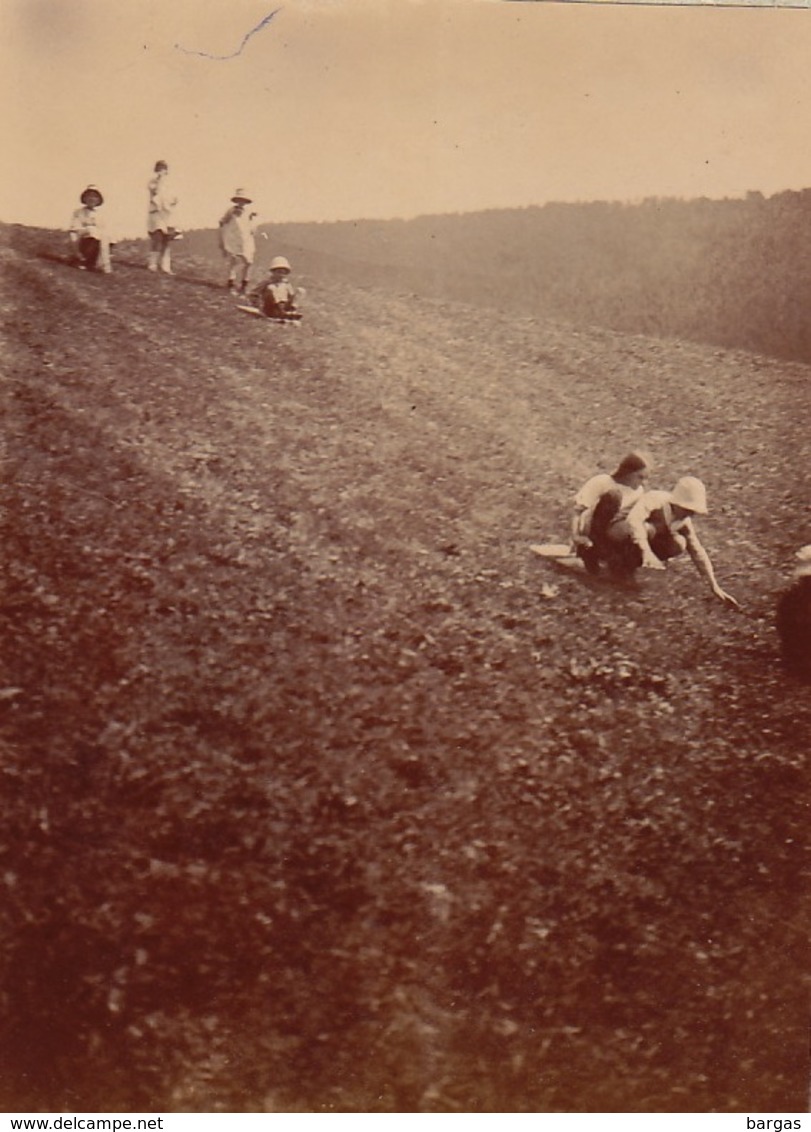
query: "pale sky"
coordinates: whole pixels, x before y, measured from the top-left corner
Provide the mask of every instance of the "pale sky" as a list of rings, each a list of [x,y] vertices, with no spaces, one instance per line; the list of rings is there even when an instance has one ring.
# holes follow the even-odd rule
[[[392,217],[544,203],[553,200],[633,200],[648,196],[719,197],[811,187],[811,12],[804,10],[456,0],[0,0],[0,133],[5,171],[0,178],[0,221],[64,228],[83,188],[92,181],[104,191],[108,216],[122,236],[144,234],[147,180],[158,157],[167,160],[183,203],[177,221],[184,227],[214,227],[237,186],[249,189],[265,222]],[[239,49],[246,35],[275,10],[276,14]]]

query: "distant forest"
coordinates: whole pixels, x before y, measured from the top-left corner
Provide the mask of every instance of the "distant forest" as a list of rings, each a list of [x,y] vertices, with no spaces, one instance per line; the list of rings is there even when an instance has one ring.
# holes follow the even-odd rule
[[[354,282],[390,287],[419,296],[444,297],[474,304],[654,336],[684,338],[811,363],[811,193],[810,189],[768,197],[754,191],[742,199],[648,199],[640,204],[604,203],[562,204],[401,220],[269,225],[268,249],[289,254],[307,274],[329,269],[345,270]]]

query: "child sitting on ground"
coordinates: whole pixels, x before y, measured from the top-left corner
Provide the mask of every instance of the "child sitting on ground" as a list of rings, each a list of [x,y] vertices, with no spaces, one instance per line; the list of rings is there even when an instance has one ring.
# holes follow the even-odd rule
[[[96,185],[89,185],[80,196],[82,207],[73,212],[69,232],[72,261],[82,270],[100,270],[108,274],[112,272],[110,251],[111,245],[100,210],[103,203],[103,197]]]
[[[251,301],[269,318],[279,321],[299,321],[302,317],[295,304],[304,296],[304,290],[293,285],[290,281],[291,265],[285,257],[277,255],[269,265],[270,277],[251,293]]]

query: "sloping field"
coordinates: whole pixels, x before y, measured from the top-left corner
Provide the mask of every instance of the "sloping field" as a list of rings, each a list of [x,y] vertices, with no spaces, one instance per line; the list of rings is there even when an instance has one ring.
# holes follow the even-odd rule
[[[7,1110],[196,1111],[802,1111],[807,1087],[807,755],[811,718],[808,693],[781,673],[771,615],[793,549],[810,538],[808,496],[800,498],[811,370],[758,357],[569,326],[366,289],[312,274],[306,324],[287,329],[241,315],[221,288],[221,266],[177,254],[177,278],[150,277],[136,248],[122,249],[114,276],[85,275],[62,264],[58,238],[12,228],[5,244],[4,658],[2,752],[2,1095]],[[659,485],[691,472],[708,482],[712,512],[700,527],[722,582],[744,605],[739,615],[716,604],[687,561],[627,592],[584,584],[530,558],[526,544],[565,535],[570,495],[588,473],[641,443],[655,452]]]

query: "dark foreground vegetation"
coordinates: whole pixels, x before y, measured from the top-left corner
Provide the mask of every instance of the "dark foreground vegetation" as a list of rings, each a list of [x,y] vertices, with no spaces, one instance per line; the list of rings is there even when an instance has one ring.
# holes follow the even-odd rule
[[[178,246],[176,279],[148,276],[140,247],[120,248],[114,276],[85,275],[65,267],[56,235],[19,229],[6,232],[3,539],[2,842],[0,1100],[7,1110],[288,1111],[802,1111],[807,1084],[808,693],[780,669],[772,614],[794,547],[808,540],[809,505],[794,493],[806,432],[809,369],[759,357],[482,311],[459,303],[392,296],[311,267],[307,321],[298,331],[244,317],[223,292],[221,266]],[[526,544],[563,535],[570,493],[598,461],[606,466],[633,441],[648,444],[659,458],[658,483],[692,472],[707,479],[713,512],[701,527],[723,582],[745,606],[737,615],[714,604],[686,562],[630,592],[583,584],[528,557]]]
[[[706,200],[651,199],[638,206],[615,203],[561,204],[451,216],[422,217],[414,220],[278,226],[272,230],[284,244],[318,256],[334,256],[337,268],[358,281],[525,314],[558,317],[580,324],[608,327],[630,333],[681,338],[811,363],[811,190],[781,193],[767,199],[753,192],[746,199]]]

